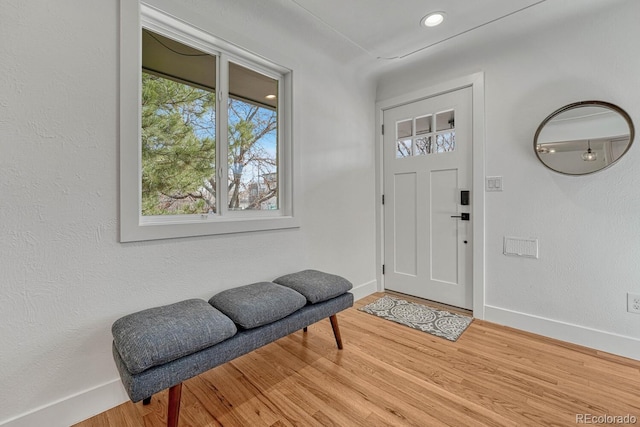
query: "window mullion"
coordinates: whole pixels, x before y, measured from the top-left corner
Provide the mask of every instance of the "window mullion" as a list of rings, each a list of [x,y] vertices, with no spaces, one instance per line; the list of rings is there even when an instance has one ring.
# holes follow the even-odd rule
[[[229,72],[227,55],[221,54],[217,65],[218,69],[217,76],[218,79],[217,84],[217,116],[219,119],[217,123],[216,160],[218,190],[217,188],[218,211],[220,215],[226,215],[228,212],[228,176],[229,172],[228,161],[228,110],[227,106],[228,102]]]

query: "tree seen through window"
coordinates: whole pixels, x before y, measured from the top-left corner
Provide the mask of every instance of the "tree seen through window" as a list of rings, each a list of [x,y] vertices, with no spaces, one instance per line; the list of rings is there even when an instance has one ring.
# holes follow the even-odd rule
[[[217,200],[216,149],[216,101],[215,92],[143,71],[142,87],[142,215],[166,215],[214,213],[218,212]],[[228,210],[243,210],[278,209],[277,146],[277,114],[275,109],[230,96],[228,103],[228,182],[225,189],[228,193]]]

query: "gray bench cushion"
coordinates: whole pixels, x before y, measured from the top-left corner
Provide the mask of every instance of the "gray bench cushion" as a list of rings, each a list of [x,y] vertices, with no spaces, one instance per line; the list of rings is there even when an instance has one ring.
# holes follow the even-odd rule
[[[285,286],[294,290],[305,296],[306,299],[312,304],[324,301],[338,296],[348,291],[352,288],[352,283],[340,276],[326,273],[315,270],[305,270],[298,272],[282,276],[274,280],[275,283]]]
[[[145,310],[122,317],[113,324],[112,329],[114,344],[127,368],[132,374],[136,374],[156,366],[172,361],[216,344],[236,334],[237,328],[229,318],[203,300],[197,299],[191,299],[176,303]]]
[[[291,289],[269,282],[257,283],[230,289],[217,294],[210,299],[209,303],[228,316],[239,326],[245,329],[249,329],[261,326],[283,318],[298,310],[306,305],[305,297]]]

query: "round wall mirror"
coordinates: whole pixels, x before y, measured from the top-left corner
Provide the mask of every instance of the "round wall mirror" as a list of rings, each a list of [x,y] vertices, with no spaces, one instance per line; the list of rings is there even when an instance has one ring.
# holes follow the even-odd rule
[[[555,111],[544,120],[537,129],[534,139],[534,151],[541,162],[549,168],[557,172],[570,175],[581,175],[593,173],[606,168],[613,164],[628,151],[634,138],[634,127],[630,117],[626,112],[617,106],[603,101],[584,101],[567,105]]]

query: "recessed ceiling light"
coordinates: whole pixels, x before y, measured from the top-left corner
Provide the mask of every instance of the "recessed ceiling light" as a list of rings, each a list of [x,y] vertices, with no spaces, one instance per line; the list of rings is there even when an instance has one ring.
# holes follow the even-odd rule
[[[270,94],[268,95],[266,95],[265,98],[271,100],[276,98],[276,95]]]
[[[429,14],[422,18],[421,23],[422,26],[430,27],[434,27],[441,24],[444,20],[445,16],[445,12],[434,12]]]

